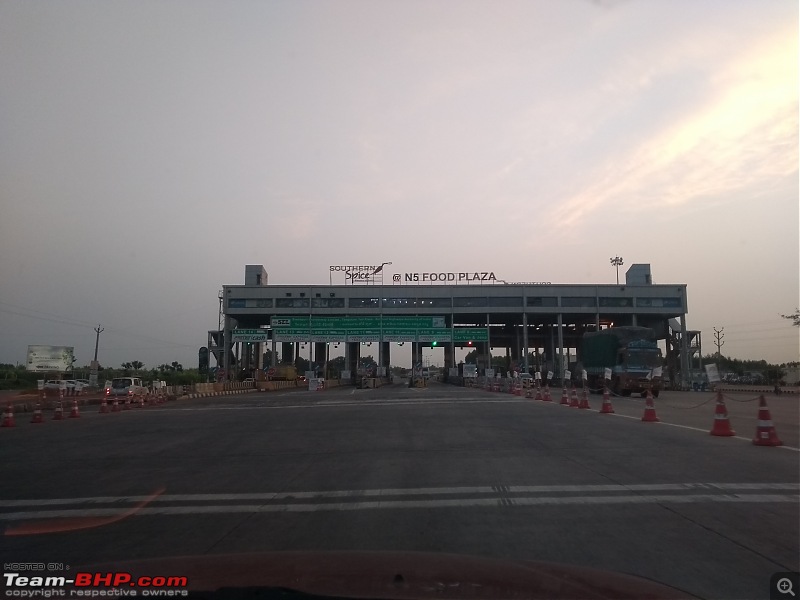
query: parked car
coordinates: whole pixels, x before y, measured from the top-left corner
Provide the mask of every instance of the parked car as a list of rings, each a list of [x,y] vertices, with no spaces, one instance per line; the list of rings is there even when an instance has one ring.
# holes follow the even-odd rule
[[[48,380],[45,384],[45,389],[53,389],[57,390],[61,389],[62,382],[65,383],[67,390],[73,390],[76,386],[76,380]]]

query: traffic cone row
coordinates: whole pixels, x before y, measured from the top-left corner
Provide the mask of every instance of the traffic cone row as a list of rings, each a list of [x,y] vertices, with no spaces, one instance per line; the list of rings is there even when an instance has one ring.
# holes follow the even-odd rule
[[[722,394],[719,390],[717,396],[714,420],[713,426],[710,432],[710,435],[715,436],[734,436],[736,432],[732,430]]]
[[[758,422],[754,439],[752,444],[762,446],[780,446],[784,444],[778,437],[768,409],[763,393],[759,399],[759,409]]]
[[[581,399],[578,408],[581,409],[591,409],[588,398],[588,393],[587,389],[584,385]]]
[[[41,406],[38,402],[36,403],[32,418],[31,423],[38,424],[44,423],[44,421],[41,409]]]
[[[537,384],[536,388],[535,397],[534,395],[534,400],[541,401],[543,400],[542,391],[541,393],[541,389]]]
[[[604,389],[602,401],[602,405],[600,410],[600,414],[613,414],[614,410],[610,400],[610,393],[608,387],[604,385]]]
[[[552,402],[552,398],[549,386],[548,384],[545,388],[545,391],[543,401],[548,402]]]
[[[13,406],[10,402],[7,404],[7,408],[2,417],[2,423],[0,423],[0,427],[16,427],[13,411]]]
[[[58,401],[55,408],[54,413],[53,420],[64,420],[62,402]]]
[[[560,404],[569,406],[569,399],[568,397],[566,385],[562,387],[562,394]]]
[[[104,396],[103,398],[100,406],[99,413],[101,414],[105,414],[109,413],[109,409],[106,398]]]
[[[647,391],[646,402],[644,413],[641,420],[644,422],[658,422],[661,420],[657,417],[655,409],[654,400],[651,391],[648,389]]]
[[[80,415],[77,401],[75,398],[73,401],[72,408],[70,413],[69,418],[80,418]]]
[[[569,407],[573,408],[577,408],[579,407],[579,403],[577,395],[576,389],[573,384],[571,391],[571,396],[569,404]]]

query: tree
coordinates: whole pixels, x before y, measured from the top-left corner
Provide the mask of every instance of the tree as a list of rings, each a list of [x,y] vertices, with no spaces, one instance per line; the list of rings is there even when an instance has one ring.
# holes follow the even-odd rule
[[[345,356],[338,356],[328,361],[327,366],[328,373],[328,377],[338,377],[341,372],[346,369]]]
[[[144,363],[140,361],[132,361],[130,364],[132,368],[136,371],[140,370],[144,365]]]
[[[294,365],[297,370],[298,374],[304,374],[309,368],[309,360],[302,357],[296,357]]]
[[[268,348],[263,354],[263,364],[265,368],[269,368],[272,364],[272,350]],[[276,364],[280,364],[277,358],[278,353],[276,351]]]
[[[794,313],[789,315],[780,315],[784,318],[792,321],[792,326],[800,327],[800,309],[796,309]]]
[[[183,371],[183,367],[179,362],[175,361],[174,360],[171,364],[172,370],[175,371],[181,372]]]

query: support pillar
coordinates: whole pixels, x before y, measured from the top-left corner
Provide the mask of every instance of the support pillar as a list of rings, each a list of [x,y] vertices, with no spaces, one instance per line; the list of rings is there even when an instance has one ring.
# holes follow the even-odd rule
[[[563,364],[563,317],[562,313],[558,313],[558,360],[558,366],[559,370],[556,374],[562,381],[562,385],[564,385],[564,372],[565,368]]]
[[[326,360],[326,354],[327,344],[324,342],[313,342],[313,349],[314,355],[313,357],[316,367],[315,371],[320,371],[318,370],[324,369]],[[323,378],[325,375],[323,371]]]
[[[358,372],[358,365],[360,357],[360,342],[348,342],[346,345],[346,351],[347,357],[346,361],[347,367],[351,372],[351,376],[355,378]]]
[[[688,337],[685,319],[685,315],[681,314],[680,319],[681,332],[680,341],[680,353],[681,375],[681,386],[683,390],[688,389],[690,382],[690,372],[688,352]]]
[[[455,350],[455,344],[451,342],[452,343],[445,343],[443,348],[444,352],[444,356],[445,370],[455,366],[454,362]]]
[[[523,369],[526,374],[530,372],[529,358],[528,360],[529,350],[528,327],[527,314],[523,312]]]
[[[390,342],[380,342],[380,366],[384,367],[387,378],[391,375],[390,369],[391,367],[390,346]]]
[[[223,380],[230,380],[231,359],[230,342],[231,337],[230,320],[226,314],[223,318],[223,343],[221,344],[223,347],[223,366],[224,376]]]
[[[283,342],[281,345],[281,362],[285,364],[286,363],[294,364],[294,343],[290,342]]]

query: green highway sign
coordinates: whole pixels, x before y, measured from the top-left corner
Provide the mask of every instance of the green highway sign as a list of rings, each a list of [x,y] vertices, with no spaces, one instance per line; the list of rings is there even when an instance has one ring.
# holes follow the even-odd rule
[[[302,341],[335,342],[398,342],[448,343],[488,342],[488,329],[484,327],[457,327],[453,329],[446,327],[444,317],[394,316],[338,317],[318,316],[272,317],[271,322],[275,340],[279,342]]]
[[[413,329],[426,328],[445,328],[445,320],[443,316],[424,317],[412,316],[386,316],[382,318],[378,316],[355,317],[301,316],[299,317],[291,316],[287,317],[271,317],[271,327],[276,330],[281,329],[308,328],[315,331],[322,329],[370,329],[391,328]]]
[[[268,331],[265,329],[231,329],[231,342],[265,342],[268,338]]]
[[[488,329],[484,327],[457,327],[453,329],[453,342],[488,342]]]

